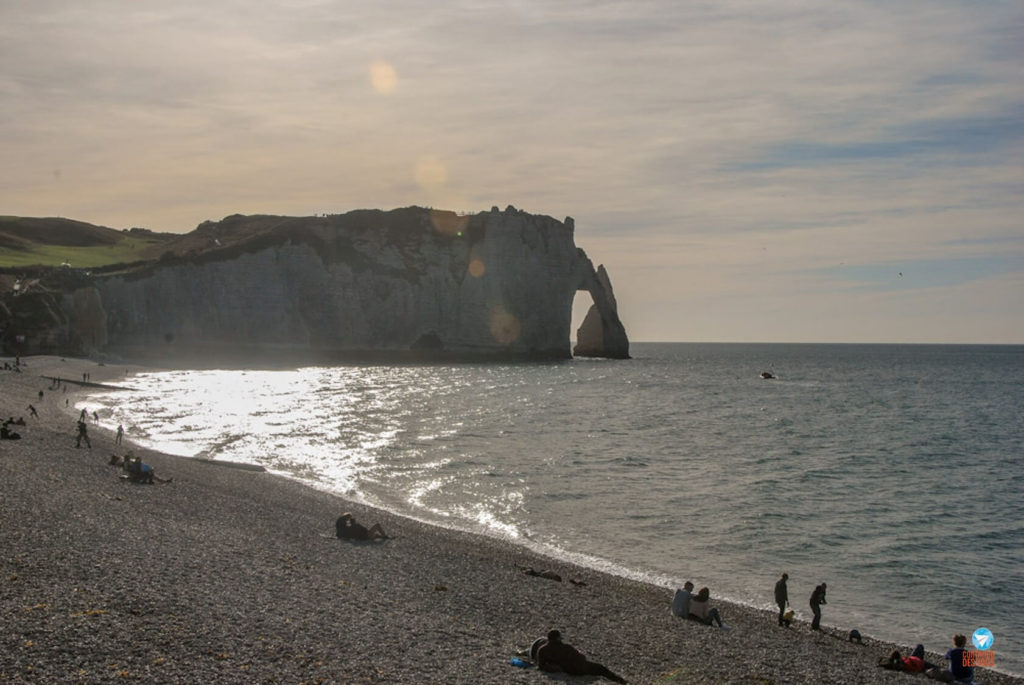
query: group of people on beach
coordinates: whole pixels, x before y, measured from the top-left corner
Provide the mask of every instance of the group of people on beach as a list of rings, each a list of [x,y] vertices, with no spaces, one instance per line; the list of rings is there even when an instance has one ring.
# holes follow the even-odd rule
[[[795,615],[791,608],[787,610],[789,603],[787,582],[789,578],[787,573],[783,573],[775,585],[774,592],[775,602],[779,609],[778,622],[779,627],[789,627],[792,623]],[[810,597],[809,603],[813,616],[811,626],[812,630],[820,630],[821,612],[821,606],[827,604],[826,599],[827,584],[823,582],[815,587]]]
[[[719,610],[709,605],[710,597],[710,591],[708,587],[702,587],[695,596],[693,592],[694,584],[688,580],[682,588],[676,590],[672,604],[672,614],[678,617],[697,621],[706,625],[717,624],[722,630],[728,630],[728,626],[723,623]]]
[[[140,457],[135,456],[133,452],[130,451],[122,457],[112,453],[109,463],[110,465],[121,466],[125,473],[122,477],[134,483],[153,484],[156,482],[163,483],[170,483],[174,479],[165,479],[157,477],[154,469],[150,464],[143,462]]]
[[[923,644],[917,644],[909,656],[905,656],[898,650],[894,650],[886,657],[879,660],[879,666],[886,669],[914,673],[922,673],[932,679],[942,682],[949,682],[961,685],[974,685],[974,667],[967,665],[965,658],[966,636],[962,634],[953,635],[953,648],[947,651],[944,657],[949,664],[948,669],[940,665],[930,663],[925,660],[925,650]]]
[[[21,438],[21,434],[10,428],[11,425],[24,426],[27,424],[22,416],[17,420],[10,416],[0,427],[0,439],[9,440],[17,440]]]

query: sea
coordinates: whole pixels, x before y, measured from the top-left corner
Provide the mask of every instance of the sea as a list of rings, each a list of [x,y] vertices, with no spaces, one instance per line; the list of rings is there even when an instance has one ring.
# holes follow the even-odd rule
[[[808,597],[821,581],[829,585],[822,624],[844,636],[851,627],[866,635],[945,653],[954,634],[989,628],[998,671],[1024,673],[1024,346],[643,343],[631,346],[632,360],[578,359],[541,363],[362,364],[264,369],[206,369],[141,373],[124,380],[130,391],[96,393],[78,402],[110,429],[122,423],[130,440],[171,454],[257,464],[309,485],[432,524],[497,537],[562,560],[664,586],[667,612],[674,588],[688,580],[711,589],[712,597],[772,609],[774,583],[783,571],[789,574],[789,594],[799,619],[810,620]]]

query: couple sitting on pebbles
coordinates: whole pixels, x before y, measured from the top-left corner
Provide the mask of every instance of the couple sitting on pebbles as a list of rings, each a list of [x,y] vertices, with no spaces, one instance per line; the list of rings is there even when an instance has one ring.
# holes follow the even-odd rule
[[[574,647],[562,641],[560,630],[550,630],[546,637],[537,639],[530,648],[530,655],[536,662],[539,669],[548,672],[563,672],[570,675],[593,675],[602,676],[617,683],[625,684],[627,681],[601,664],[591,661]]]
[[[677,617],[695,620],[707,625],[717,624],[722,630],[729,630],[724,624],[717,608],[709,606],[710,593],[708,587],[703,587],[697,594],[693,595],[694,586],[692,582],[687,581],[682,589],[677,589],[672,604],[672,613]]]
[[[133,452],[130,451],[123,457],[112,453],[108,463],[113,466],[120,466],[124,472],[121,477],[129,482],[145,484],[164,483],[171,483],[173,478],[166,479],[157,477],[152,466],[142,461],[140,457],[136,457]]]
[[[379,539],[389,539],[379,523],[375,524],[369,529],[356,521],[350,512],[345,512],[336,521],[336,536],[340,539],[358,540],[365,541]]]

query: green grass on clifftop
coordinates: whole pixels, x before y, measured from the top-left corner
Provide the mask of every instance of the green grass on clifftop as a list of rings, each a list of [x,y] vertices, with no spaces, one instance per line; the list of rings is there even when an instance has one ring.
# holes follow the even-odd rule
[[[154,259],[159,255],[162,246],[172,236],[142,230],[122,231],[63,218],[30,218],[2,216],[0,220],[0,268],[21,268],[35,266],[58,266],[66,262],[76,268],[89,268]]]
[[[51,266],[58,266],[65,262],[76,268],[94,268],[114,264],[135,262],[150,258],[147,250],[160,243],[127,236],[122,242],[111,245],[80,247],[35,244],[25,250],[16,250],[0,247],[0,267],[24,267],[36,265]]]

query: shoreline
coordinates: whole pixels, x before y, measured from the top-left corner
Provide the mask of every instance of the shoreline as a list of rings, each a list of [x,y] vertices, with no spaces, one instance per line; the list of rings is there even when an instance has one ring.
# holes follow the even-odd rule
[[[829,633],[812,633],[805,622],[788,629],[777,628],[773,612],[712,599],[731,628],[728,632],[671,617],[667,588],[561,561],[495,538],[434,526],[355,503],[287,478],[239,469],[216,469],[198,460],[162,454],[128,443],[118,450],[107,428],[90,434],[93,449],[74,449],[74,410],[66,411],[62,401],[78,393],[51,393],[42,375],[92,374],[100,381],[124,377],[125,365],[101,366],[89,361],[31,357],[22,373],[3,372],[0,412],[34,403],[41,413],[21,430],[25,439],[0,443],[0,468],[6,484],[0,497],[2,608],[11,619],[3,636],[0,681],[33,682],[151,679],[167,682],[250,682],[254,680],[453,683],[602,682],[591,678],[569,678],[509,666],[509,658],[551,628],[559,628],[567,641],[633,683],[706,682],[900,682],[916,676],[885,671],[874,664],[895,645],[867,637],[861,646]],[[149,486],[125,484],[107,461],[111,453],[132,449],[173,483]],[[380,521],[393,540],[353,545],[333,539],[333,518],[346,509],[368,524]],[[581,586],[523,575],[519,566],[547,569],[587,584]],[[1023,679],[983,668],[977,678],[984,684],[1024,683]],[[941,655],[929,651],[930,661],[942,663]],[[52,365],[68,373],[42,372]]]

